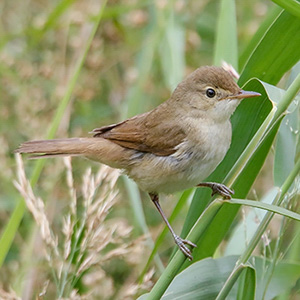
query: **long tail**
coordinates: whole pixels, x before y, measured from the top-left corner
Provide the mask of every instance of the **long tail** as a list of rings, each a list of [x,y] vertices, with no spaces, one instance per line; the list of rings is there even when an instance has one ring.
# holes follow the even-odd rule
[[[132,153],[120,146],[108,140],[101,138],[70,138],[66,139],[40,140],[29,141],[22,144],[13,152],[18,153],[24,153],[33,154],[30,159],[54,157],[57,156],[83,156],[93,160],[95,160],[116,168],[125,168],[128,164]]]
[[[30,157],[31,158],[36,158],[56,156],[65,156],[69,155],[73,156],[80,155],[84,155],[88,147],[91,143],[91,139],[85,138],[71,138],[67,139],[63,139],[43,140],[35,140],[26,142],[20,145],[19,148],[14,151],[16,153],[24,153],[37,154]]]

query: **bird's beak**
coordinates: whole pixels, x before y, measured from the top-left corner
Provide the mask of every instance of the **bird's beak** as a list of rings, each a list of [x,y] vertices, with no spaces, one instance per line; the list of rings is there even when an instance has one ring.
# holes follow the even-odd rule
[[[230,97],[236,99],[241,99],[254,97],[261,96],[261,94],[256,92],[250,91],[248,91],[240,90],[238,93]]]

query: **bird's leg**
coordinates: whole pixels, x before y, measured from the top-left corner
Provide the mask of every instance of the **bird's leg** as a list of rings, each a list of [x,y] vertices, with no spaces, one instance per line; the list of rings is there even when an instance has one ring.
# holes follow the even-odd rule
[[[216,194],[218,194],[222,196],[226,199],[231,199],[231,195],[234,194],[234,191],[223,184],[211,182],[205,182],[197,185],[197,187],[204,186],[204,187],[208,187],[212,189],[212,196]]]
[[[158,194],[153,193],[149,193],[149,195],[154,204],[159,212],[170,231],[175,241],[179,248],[189,260],[192,260],[193,258],[191,251],[186,245],[188,245],[192,247],[192,248],[197,247],[195,244],[188,240],[182,239],[180,236],[176,235],[174,231],[164,213],[159,203],[159,198]]]

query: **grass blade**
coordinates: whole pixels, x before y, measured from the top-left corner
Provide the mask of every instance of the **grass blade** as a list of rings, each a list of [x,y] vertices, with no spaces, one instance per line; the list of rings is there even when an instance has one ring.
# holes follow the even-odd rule
[[[252,200],[240,199],[236,199],[232,198],[234,199],[226,200],[226,202],[231,204],[236,205],[236,204],[249,206],[258,208],[272,212],[283,216],[288,217],[295,220],[300,221],[300,214],[296,213],[282,207],[280,207],[270,204],[260,202]]]
[[[273,0],[271,1],[277,4],[286,10],[286,11],[295,16],[298,18],[300,18],[300,3],[298,1],[294,0]]]
[[[219,14],[217,28],[215,45],[214,58],[214,64],[221,66],[222,62],[224,61],[232,65],[236,69],[238,69],[238,57],[237,36],[236,15],[235,4],[235,0],[222,0],[220,4]]]

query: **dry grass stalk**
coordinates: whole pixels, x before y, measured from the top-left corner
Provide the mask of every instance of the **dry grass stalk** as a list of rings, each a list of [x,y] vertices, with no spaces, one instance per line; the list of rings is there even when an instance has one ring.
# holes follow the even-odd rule
[[[112,225],[105,220],[112,207],[116,202],[118,191],[114,188],[120,172],[102,165],[97,173],[93,175],[90,168],[85,172],[82,182],[82,202],[83,214],[78,206],[77,192],[74,186],[74,180],[72,172],[72,167],[70,158],[65,158],[64,163],[66,167],[66,175],[70,198],[71,198],[67,214],[62,218],[62,232],[64,239],[59,248],[58,245],[58,240],[53,233],[46,215],[43,201],[34,195],[29,181],[26,177],[22,160],[20,155],[16,155],[17,167],[17,180],[14,184],[25,200],[27,206],[34,218],[40,229],[41,235],[46,247],[44,255],[56,277],[57,289],[60,299],[64,296],[68,299],[89,299],[84,296],[79,295],[72,284],[76,283],[87,270],[90,273],[93,267],[99,270],[104,262],[136,252],[134,249],[138,246],[140,248],[141,244],[133,242],[129,244],[123,241],[130,235],[131,229],[125,222],[116,222]],[[47,293],[48,283],[47,283],[40,294],[42,298]],[[102,269],[101,276],[102,280],[107,281],[106,273]],[[114,245],[110,251],[102,252],[109,245]],[[63,248],[62,255],[58,249]],[[67,296],[65,290],[71,291]]]
[[[29,210],[32,214],[39,228],[41,236],[50,251],[48,252],[49,258],[53,252],[57,257],[59,254],[57,246],[58,242],[56,236],[52,233],[48,219],[45,213],[45,209],[43,201],[38,197],[35,196],[32,189],[29,181],[26,177],[23,162],[20,154],[16,154],[15,156],[17,164],[17,176],[18,180],[13,182],[15,186],[23,197]]]
[[[70,197],[71,197],[70,208],[71,214],[75,215],[76,214],[76,210],[77,200],[76,191],[73,184],[74,180],[73,179],[72,169],[71,162],[71,157],[68,156],[63,158],[66,168],[67,172],[66,171],[67,184],[69,189]]]
[[[82,261],[76,273],[78,277],[83,272],[89,269],[94,265],[98,264],[114,257],[123,255],[128,253],[127,245],[122,244],[117,248],[108,252],[105,256],[100,256],[97,254],[107,247],[107,245],[113,243],[115,244],[119,242],[119,237],[115,239],[116,230],[117,226],[107,227],[104,221],[111,208],[116,202],[117,191],[114,190],[115,183],[119,175],[119,172],[106,166],[102,166],[94,177],[91,173],[91,169],[87,170],[83,177],[83,182],[82,191],[84,200],[83,203],[85,210],[84,219],[83,221],[85,225],[85,234],[80,246],[80,257]],[[98,197],[95,197],[97,189],[100,184],[101,186]]]

